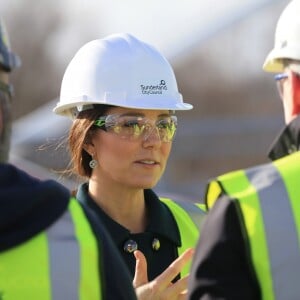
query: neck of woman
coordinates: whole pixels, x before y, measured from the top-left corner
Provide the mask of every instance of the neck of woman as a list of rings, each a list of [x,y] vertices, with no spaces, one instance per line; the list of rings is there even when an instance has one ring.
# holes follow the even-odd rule
[[[132,233],[139,233],[144,231],[147,225],[147,213],[144,196],[144,189],[134,189],[126,187],[117,187],[115,186],[111,188],[104,184],[100,184],[93,180],[89,180],[89,188],[88,192],[91,197],[102,210],[113,220],[129,230]]]

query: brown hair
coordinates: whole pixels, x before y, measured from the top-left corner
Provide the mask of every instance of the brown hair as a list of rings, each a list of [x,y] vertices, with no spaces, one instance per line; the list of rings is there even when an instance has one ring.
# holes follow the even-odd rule
[[[91,161],[92,157],[85,151],[84,146],[85,144],[89,144],[97,127],[93,126],[94,121],[99,117],[105,114],[106,112],[111,106],[107,105],[94,105],[94,108],[80,112],[70,128],[68,140],[69,150],[71,161],[71,171],[76,174],[83,177],[91,177],[91,169],[89,166],[89,162]]]

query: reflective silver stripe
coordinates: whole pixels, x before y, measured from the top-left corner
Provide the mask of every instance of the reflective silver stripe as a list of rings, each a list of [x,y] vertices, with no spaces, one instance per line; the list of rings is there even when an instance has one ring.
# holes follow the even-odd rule
[[[259,197],[265,229],[273,281],[274,294],[276,299],[299,299],[300,293],[300,286],[299,282],[300,270],[300,251],[297,230],[289,197],[286,190],[285,185],[281,176],[274,165],[269,164],[264,166],[263,172],[257,172],[257,168],[246,170],[246,174],[251,184],[255,187]]]
[[[61,299],[66,300],[79,300],[80,274],[80,257],[79,246],[75,235],[74,226],[71,215],[67,210],[60,219],[47,230],[48,244],[49,249],[50,273],[52,295],[52,299],[59,300]]]
[[[196,226],[198,228],[200,228],[202,222],[205,215],[206,215],[204,211],[196,205],[193,203],[187,201],[175,200],[171,200],[174,202],[178,205],[183,209],[184,209]]]

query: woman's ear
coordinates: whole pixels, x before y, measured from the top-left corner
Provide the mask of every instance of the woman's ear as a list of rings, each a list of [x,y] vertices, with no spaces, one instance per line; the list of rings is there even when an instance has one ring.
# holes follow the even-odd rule
[[[95,153],[95,147],[93,141],[93,133],[90,131],[88,131],[84,139],[83,148],[90,156],[93,156]]]
[[[84,143],[83,148],[90,156],[93,156],[95,152],[95,147],[93,143],[91,142],[87,143]]]

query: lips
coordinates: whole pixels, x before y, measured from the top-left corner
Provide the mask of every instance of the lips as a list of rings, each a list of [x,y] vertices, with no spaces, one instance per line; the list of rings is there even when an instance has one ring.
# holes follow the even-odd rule
[[[153,165],[157,163],[156,162],[152,160],[143,160],[138,162],[149,165]]]
[[[147,165],[158,165],[159,163],[158,161],[151,159],[142,159],[135,162],[137,163]]]

